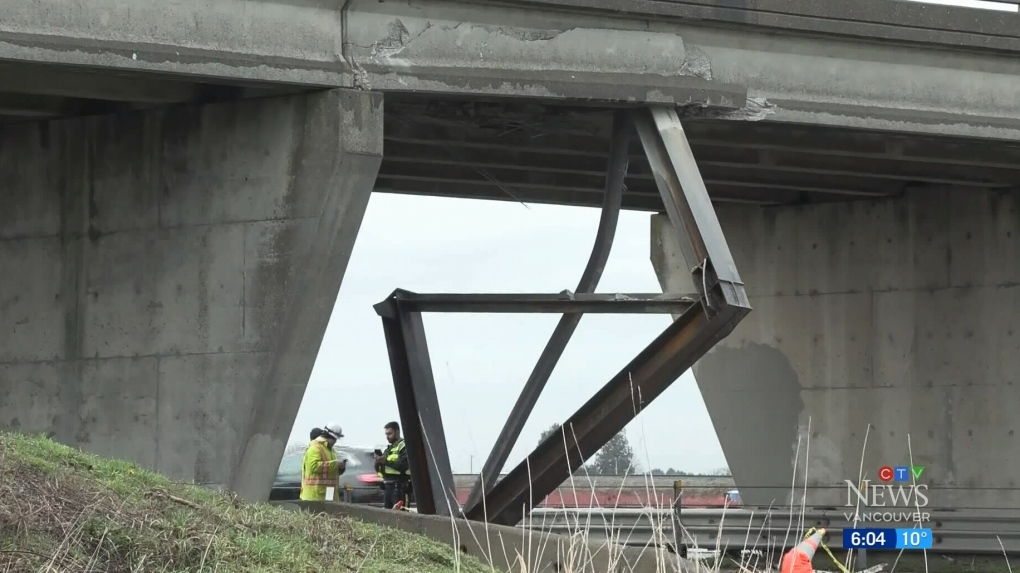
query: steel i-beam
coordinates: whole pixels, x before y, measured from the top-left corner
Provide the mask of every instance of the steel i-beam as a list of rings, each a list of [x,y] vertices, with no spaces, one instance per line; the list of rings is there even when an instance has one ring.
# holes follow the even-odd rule
[[[751,309],[676,112],[668,107],[633,111],[632,120],[644,147],[668,215],[675,228],[698,291],[694,297],[670,295],[598,295],[583,293],[495,295],[419,294],[398,290],[375,308],[383,319],[400,413],[406,432],[419,513],[448,512],[456,506],[448,457],[420,312],[552,312],[575,316],[590,312],[662,312],[680,316],[657,338],[561,426],[563,432],[548,438],[503,479],[490,487],[463,511],[468,518],[513,525],[568,477],[732,329]],[[572,331],[572,327],[557,330],[547,349],[551,363],[537,366],[503,432],[515,437],[550,373]],[[487,463],[490,471],[506,461],[498,444]],[[591,260],[600,259],[598,243]]]
[[[412,485],[419,513],[451,516],[459,513],[459,506],[455,494],[452,472],[421,314],[417,311],[401,307],[395,296],[374,306],[375,310],[382,318],[399,413],[409,460]]]

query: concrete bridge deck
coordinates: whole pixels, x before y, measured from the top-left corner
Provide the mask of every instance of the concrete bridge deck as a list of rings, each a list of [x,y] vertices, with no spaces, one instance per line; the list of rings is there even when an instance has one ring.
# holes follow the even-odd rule
[[[27,4],[6,0],[0,30],[0,72],[7,114],[75,115],[190,101],[211,101],[339,87],[406,93],[685,104],[689,117],[764,120],[1016,140],[1018,120],[1014,97],[1018,90],[1017,15],[889,0],[864,0],[843,6],[759,0],[740,8],[720,8],[711,0],[684,2],[643,0],[608,13],[602,0],[572,0],[494,4],[445,1],[429,3],[321,0],[225,0],[212,9],[197,0],[140,7],[117,0],[40,1]]]
[[[902,462],[907,432],[936,482],[1013,491],[1018,466],[993,452],[1015,450],[1017,388],[1012,381],[1017,277],[1013,263],[1020,132],[1020,16],[885,0],[830,4],[752,0],[731,8],[707,1],[632,0],[610,12],[602,0],[488,3],[436,2],[197,0],[139,5],[116,0],[0,0],[0,174],[0,268],[19,278],[0,283],[0,424],[137,460],[177,477],[228,486],[255,498],[266,492],[297,409],[371,191],[598,206],[607,162],[610,110],[624,105],[675,104],[757,310],[695,370],[738,484],[789,485],[797,436],[810,430],[828,451],[814,480],[831,485],[858,468],[861,437],[871,423],[883,435],[868,464]],[[635,145],[624,198],[625,208],[657,211],[663,208],[642,151]],[[670,235],[656,225],[652,253],[664,288],[688,292]],[[753,489],[741,491],[750,503],[772,501]],[[973,502],[963,494],[945,504]],[[765,415],[761,404],[782,403]]]

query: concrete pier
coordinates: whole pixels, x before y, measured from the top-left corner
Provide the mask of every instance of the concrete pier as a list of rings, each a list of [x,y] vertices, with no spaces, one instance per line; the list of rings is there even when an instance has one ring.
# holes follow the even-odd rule
[[[808,503],[846,505],[846,480],[859,478],[867,428],[871,424],[863,461],[864,478],[876,483],[880,466],[925,466],[919,482],[930,485],[930,507],[1012,507],[1020,503],[1015,489],[1000,492],[990,488],[1016,488],[1020,462],[1017,456],[1020,400],[1020,262],[1020,197],[1008,191],[931,188],[910,192],[902,199],[794,207],[717,206],[718,215],[754,308],[736,330],[696,365],[695,375],[736,482],[747,504],[789,501],[798,442],[801,438],[796,484],[806,483],[833,489],[809,491]],[[652,260],[664,291],[691,291],[665,215],[652,216]]]
[[[210,104],[193,104],[122,114],[8,124],[0,134],[0,268],[5,276],[0,282],[0,426],[24,432],[44,432],[98,454],[130,459],[175,478],[228,487],[251,499],[267,495],[321,342],[378,170],[382,153],[382,96],[376,93],[334,90],[312,94]]]

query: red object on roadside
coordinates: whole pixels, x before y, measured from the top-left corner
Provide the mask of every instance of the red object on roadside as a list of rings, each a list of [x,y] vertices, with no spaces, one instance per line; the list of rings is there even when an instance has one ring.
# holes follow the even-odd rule
[[[396,510],[402,510],[404,505],[403,500],[399,500],[394,504],[393,509]]]
[[[790,550],[783,557],[780,568],[780,573],[814,573],[812,562],[815,553],[825,533],[825,529],[820,529]]]

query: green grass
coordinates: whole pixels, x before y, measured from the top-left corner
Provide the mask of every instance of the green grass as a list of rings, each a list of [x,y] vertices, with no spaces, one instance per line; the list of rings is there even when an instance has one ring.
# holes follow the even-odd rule
[[[339,517],[289,511],[262,504],[245,504],[228,495],[193,485],[175,483],[162,476],[126,462],[99,458],[40,437],[0,433],[0,571],[121,572],[237,572],[394,573],[487,572],[491,569],[466,556],[454,558],[453,550],[423,537]]]

